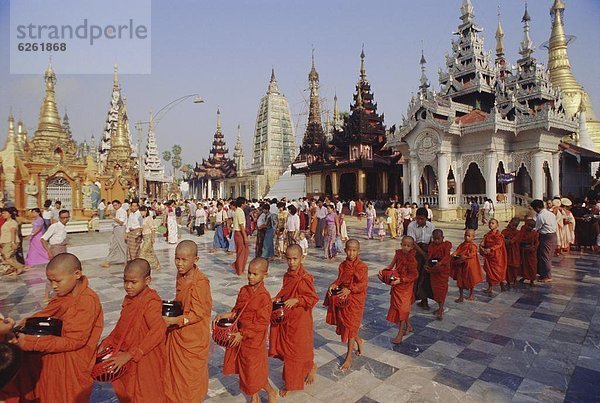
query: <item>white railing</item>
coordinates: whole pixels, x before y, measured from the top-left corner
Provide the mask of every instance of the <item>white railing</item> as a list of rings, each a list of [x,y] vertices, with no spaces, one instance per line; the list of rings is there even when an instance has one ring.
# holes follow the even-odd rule
[[[424,206],[426,202],[431,207],[438,206],[439,204],[438,195],[420,195],[419,198],[419,206]]]
[[[507,194],[499,194],[497,195],[496,200],[496,204],[506,205],[510,204],[509,198]],[[499,197],[497,196],[501,196],[502,197]]]
[[[528,207],[532,199],[531,197],[517,194],[513,193],[512,202],[515,206],[516,205],[524,207]]]
[[[454,206],[457,205],[457,196],[455,195],[448,195],[448,203],[450,206]]]
[[[485,194],[466,194],[461,196],[462,198],[462,205],[467,205],[471,203],[472,198],[476,198],[479,205],[482,205],[487,197],[487,195]]]

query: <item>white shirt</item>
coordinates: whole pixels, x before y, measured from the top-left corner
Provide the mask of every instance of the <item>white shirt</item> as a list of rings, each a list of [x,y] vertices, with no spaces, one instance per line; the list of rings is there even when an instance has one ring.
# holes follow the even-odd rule
[[[42,213],[42,218],[45,220],[51,220],[53,215],[52,210],[43,210]]]
[[[98,205],[98,210],[105,210],[106,208],[106,204],[105,206],[104,202],[100,202]]]
[[[353,200],[352,199],[349,203],[349,207],[350,209],[354,209],[356,205],[356,202]]]
[[[59,220],[59,216],[60,210],[54,207],[51,207],[52,219],[53,220],[58,222]]]
[[[370,207],[366,209],[366,215],[367,219],[375,219],[376,217],[376,211],[374,207]]]
[[[413,237],[416,243],[422,243],[429,244],[431,240],[432,234],[436,227],[430,222],[426,221],[424,227],[419,227],[417,221],[412,221],[408,226],[407,235]]]
[[[50,225],[42,237],[42,239],[46,240],[50,245],[56,245],[64,243],[67,237],[67,233],[66,226],[62,224],[63,223],[59,221],[51,225]]]
[[[323,206],[321,208],[317,207],[316,218],[319,219],[324,219],[327,215],[327,208]]]
[[[336,207],[337,212],[340,213],[342,212],[343,205],[341,201],[338,201]]]
[[[222,210],[221,211],[217,211],[215,214],[215,224],[219,225],[223,224],[223,222],[227,217],[226,211]]]
[[[143,219],[139,210],[138,211],[130,213],[127,219],[126,227],[126,231],[128,232],[132,230],[139,229],[141,228],[143,221]]]
[[[300,219],[298,215],[297,214],[291,215],[293,214],[288,214],[285,227],[286,231],[288,231],[295,232],[300,230]]]
[[[556,233],[557,227],[557,223],[556,216],[550,211],[546,209],[542,209],[536,216],[536,224],[535,229],[541,234],[549,234]]]
[[[205,208],[200,207],[196,209],[195,216],[195,223],[198,227],[201,224],[206,224],[206,213],[204,209]]]
[[[127,213],[125,209],[123,208],[123,204],[115,213],[115,219],[116,219],[120,221],[124,223],[123,224],[119,224],[115,221],[113,221],[113,226],[125,225],[127,221]]]
[[[257,220],[257,228],[260,228],[261,226],[266,225],[266,220],[268,212],[267,214],[263,212],[263,213],[260,214]]]
[[[306,238],[298,240],[298,245],[302,248],[303,256],[307,256],[308,250],[308,240]]]
[[[403,207],[402,209],[401,207],[402,215],[402,219],[405,220],[410,220],[411,218],[411,208],[409,207],[407,208]]]

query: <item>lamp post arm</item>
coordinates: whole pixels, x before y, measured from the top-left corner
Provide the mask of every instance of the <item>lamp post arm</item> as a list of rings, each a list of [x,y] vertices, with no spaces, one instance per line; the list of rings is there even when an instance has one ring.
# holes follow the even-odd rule
[[[197,102],[195,103],[200,103],[205,102],[199,96],[199,94],[190,94],[178,98],[172,101],[166,105],[162,107],[159,111],[154,114],[153,122],[155,127],[160,121],[169,111],[180,103],[192,97],[197,97]]]

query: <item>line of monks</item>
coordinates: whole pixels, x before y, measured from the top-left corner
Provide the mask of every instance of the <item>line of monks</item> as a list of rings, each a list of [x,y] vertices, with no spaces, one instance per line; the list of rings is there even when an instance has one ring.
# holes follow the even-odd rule
[[[186,240],[178,243],[175,255],[176,277],[176,300],[182,303],[183,315],[172,317],[162,316],[162,302],[157,292],[149,287],[151,280],[150,266],[143,258],[127,262],[124,271],[124,288],[126,292],[120,317],[114,329],[99,345],[103,324],[102,306],[96,293],[90,288],[77,257],[67,253],[57,255],[47,264],[46,273],[56,296],[34,317],[53,317],[62,320],[62,336],[36,336],[20,333],[13,334],[10,339],[12,350],[0,347],[3,360],[0,366],[0,399],[48,402],[89,402],[93,384],[92,373],[98,352],[111,347],[117,350],[105,363],[111,371],[125,370],[123,375],[112,382],[120,402],[198,402],[205,398],[208,390],[211,317],[212,301],[209,280],[197,267],[198,249],[195,242]],[[277,400],[277,392],[268,381],[268,356],[283,360],[284,388],[278,392],[282,397],[313,382],[315,374],[312,310],[319,299],[314,286],[314,277],[304,268],[302,248],[292,244],[286,251],[287,268],[281,289],[273,299],[262,282],[268,273],[268,260],[261,258],[252,259],[248,267],[248,285],[242,287],[231,312],[218,314],[212,321],[213,326],[223,319],[237,319],[237,329],[232,334],[224,357],[223,374],[239,374],[240,390],[258,403],[260,390],[266,390],[270,402]],[[515,282],[519,275],[533,282],[536,271],[534,222],[527,221],[521,231],[517,230],[518,219],[500,234],[497,220],[490,220],[488,232],[479,246],[474,243],[475,231],[466,229],[463,243],[451,254],[451,242],[445,241],[441,229],[433,232],[425,264],[419,265],[414,240],[405,235],[390,265],[379,273],[380,278],[392,286],[387,320],[398,325],[398,334],[391,342],[400,344],[404,335],[412,330],[409,319],[411,306],[415,300],[415,284],[427,272],[438,308],[434,313],[442,320],[450,275],[456,280],[461,293],[456,302],[464,302],[463,290],[469,290],[468,300],[474,300],[473,288],[484,279],[477,252],[483,256],[489,293],[494,285]],[[360,243],[352,238],[345,245],[346,259],[339,265],[338,278],[329,286],[325,300],[327,310],[326,323],[336,326],[336,332],[347,345],[347,353],[340,367],[343,371],[351,367],[353,354],[362,355],[363,340],[359,336],[368,287],[368,267],[360,258]],[[271,324],[272,301],[283,301],[286,320],[277,324]],[[5,363],[18,360],[22,361],[19,370]],[[16,369],[7,375],[6,368]]]

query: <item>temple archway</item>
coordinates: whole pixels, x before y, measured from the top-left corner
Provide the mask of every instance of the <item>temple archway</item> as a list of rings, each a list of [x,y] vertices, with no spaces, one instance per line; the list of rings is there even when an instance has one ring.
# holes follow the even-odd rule
[[[554,195],[551,194],[552,190],[552,181],[553,179],[550,172],[549,165],[547,161],[544,161],[543,166],[544,177],[544,181],[543,198],[546,199],[551,199]]]
[[[329,175],[327,175],[325,179],[325,195],[332,199],[333,195],[332,186],[331,176]]]
[[[435,173],[433,169],[430,165],[426,165],[423,170],[420,180],[420,195],[430,195],[437,194],[438,190],[437,179]]]
[[[503,194],[507,193],[507,188],[508,184],[500,181],[498,181],[498,178],[506,173],[505,170],[504,166],[502,161],[500,161],[497,168],[496,175],[496,193],[499,194]]]
[[[485,194],[486,190],[486,184],[485,180],[477,163],[473,162],[469,164],[469,165],[462,184],[462,192],[464,195],[468,195]]]
[[[339,198],[342,200],[351,200],[356,198],[356,191],[357,181],[355,173],[345,173],[340,175],[340,181]]]
[[[48,180],[46,190],[46,199],[54,201],[61,201],[61,205],[63,209],[70,210],[72,209],[72,189],[71,185],[68,180],[62,177],[55,177]]]
[[[517,173],[516,181],[514,183],[514,193],[519,195],[526,196],[532,196],[532,180],[526,167],[522,164],[519,169]]]
[[[449,171],[447,176],[448,190],[448,194],[456,194],[456,180],[452,169],[450,166]]]

